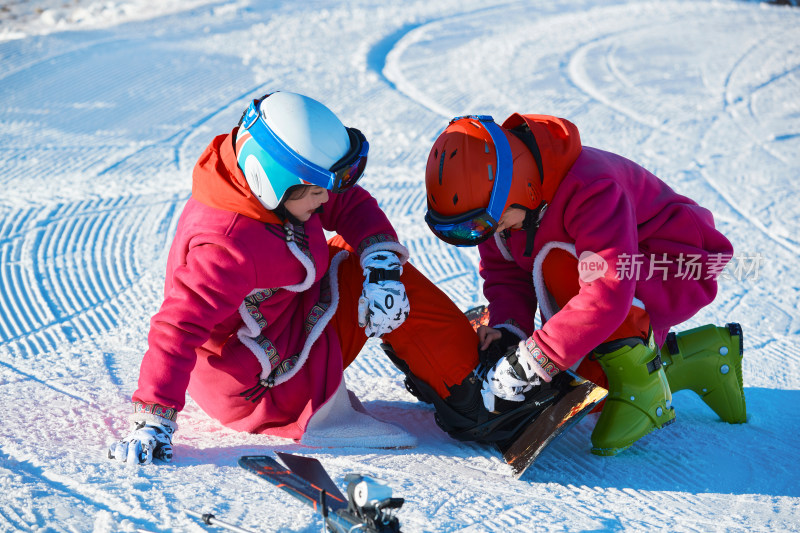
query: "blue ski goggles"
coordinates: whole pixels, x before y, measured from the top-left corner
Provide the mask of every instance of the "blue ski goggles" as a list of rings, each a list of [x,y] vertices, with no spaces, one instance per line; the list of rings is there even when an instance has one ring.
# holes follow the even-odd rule
[[[361,177],[366,167],[369,145],[364,135],[356,128],[346,128],[350,142],[350,147],[347,153],[329,169],[325,169],[301,156],[276,135],[261,116],[260,109],[261,99],[252,101],[242,117],[241,124],[252,136],[258,145],[284,170],[308,183],[322,187],[334,193],[343,192],[355,185]]]
[[[449,124],[464,118],[478,121],[488,132],[495,147],[497,159],[493,178],[493,186],[489,204],[486,208],[479,208],[459,215],[445,216],[436,213],[429,204],[425,220],[433,233],[444,242],[457,246],[475,246],[485,241],[495,233],[504,209],[511,186],[513,165],[513,158],[509,142],[502,130],[494,121],[492,117],[487,115],[467,115],[453,118]]]

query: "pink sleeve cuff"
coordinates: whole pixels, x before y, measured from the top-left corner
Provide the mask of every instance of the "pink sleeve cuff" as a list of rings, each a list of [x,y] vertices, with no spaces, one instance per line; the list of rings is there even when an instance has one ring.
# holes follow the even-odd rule
[[[177,409],[168,407],[155,403],[150,404],[140,401],[133,401],[133,414],[136,415],[144,414],[153,415],[171,421],[175,421],[177,416]]]
[[[524,360],[545,382],[550,382],[554,376],[561,371],[543,352],[538,346],[533,338],[530,337],[519,343],[520,358]]]

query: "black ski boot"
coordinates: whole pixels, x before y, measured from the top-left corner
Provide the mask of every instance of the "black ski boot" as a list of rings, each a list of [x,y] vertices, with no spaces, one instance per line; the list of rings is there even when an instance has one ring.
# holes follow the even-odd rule
[[[407,391],[420,401],[427,403],[433,403],[428,397],[421,392],[412,378],[412,374],[406,362],[397,356],[391,344],[387,343],[382,343],[380,346],[393,364],[405,375],[404,384]],[[421,381],[417,379],[416,381]]]
[[[460,383],[450,388],[450,395],[446,400],[441,398],[432,387],[413,374],[406,363],[396,355],[391,345],[385,343],[380,345],[390,359],[405,375],[406,388],[416,397],[424,402],[433,404],[436,410],[435,417],[437,425],[455,439],[465,441],[492,442],[507,441],[516,435],[545,408],[554,402],[565,387],[561,380],[571,378],[558,376],[550,383],[544,383],[525,393],[526,399],[522,402],[511,402],[496,398],[495,411],[490,412],[485,408],[481,391],[484,378],[489,369],[493,367],[500,355],[493,353],[481,353],[481,364]]]
[[[509,441],[515,437],[547,407],[555,402],[565,387],[562,381],[570,378],[558,375],[550,383],[542,382],[524,394],[525,400],[521,402],[513,402],[495,398],[495,411],[488,411],[485,406],[481,392],[484,378],[490,367],[480,366],[461,383],[451,388],[451,396],[439,403],[434,402],[436,409],[436,423],[452,437],[458,440],[494,443]]]

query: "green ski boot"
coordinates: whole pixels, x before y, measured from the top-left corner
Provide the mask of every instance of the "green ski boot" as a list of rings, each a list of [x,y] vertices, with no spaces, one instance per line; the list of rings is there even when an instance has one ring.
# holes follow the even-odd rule
[[[703,326],[680,333],[670,333],[662,350],[664,369],[672,392],[688,389],[693,391],[724,421],[730,423],[743,423],[747,420],[742,375],[743,337],[741,325],[732,322],[725,327],[710,325]]]
[[[671,405],[671,391],[664,372],[658,350],[651,333],[648,344],[644,344],[640,339],[626,339],[601,345],[594,353],[606,374],[609,382],[609,392],[603,409],[591,436],[593,454],[604,456],[616,455],[653,430],[661,428],[675,421],[675,413]]]

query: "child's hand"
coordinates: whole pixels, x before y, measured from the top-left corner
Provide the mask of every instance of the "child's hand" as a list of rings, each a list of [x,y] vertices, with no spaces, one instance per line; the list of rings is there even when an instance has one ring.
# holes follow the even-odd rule
[[[359,326],[364,327],[367,337],[380,337],[398,328],[406,319],[410,311],[410,307],[404,285],[400,280],[402,269],[399,257],[391,251],[377,251],[369,254],[361,259],[365,278],[361,297],[359,298],[358,313]]]
[[[479,338],[480,344],[480,350],[487,350],[492,342],[501,339],[502,335],[500,331],[494,328],[488,326],[482,325],[478,327],[477,332]]]
[[[110,445],[108,449],[108,458],[116,461],[138,464],[151,464],[154,458],[165,462],[170,462],[173,456],[172,435],[175,429],[174,423],[160,423],[156,420],[148,420],[135,421],[135,426],[129,435],[123,439]],[[156,419],[159,417],[151,417]]]

